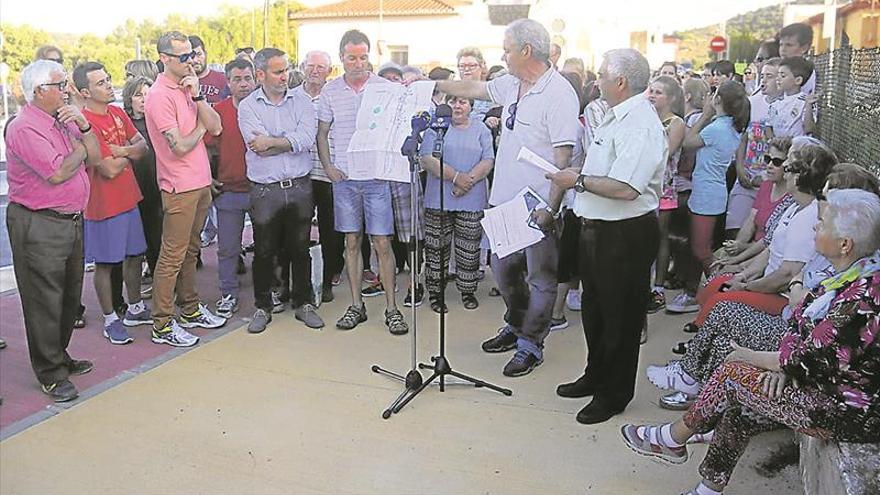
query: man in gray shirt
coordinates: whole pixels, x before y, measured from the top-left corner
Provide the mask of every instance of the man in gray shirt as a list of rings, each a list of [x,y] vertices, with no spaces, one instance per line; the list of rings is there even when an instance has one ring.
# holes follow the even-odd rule
[[[259,87],[239,104],[238,123],[248,149],[246,153],[247,175],[252,184],[251,199],[255,247],[253,275],[256,311],[247,329],[252,333],[262,332],[271,320],[273,305],[271,298],[271,283],[274,278],[275,258],[283,251],[292,264],[291,276],[294,286],[291,295],[291,304],[295,309],[295,317],[311,328],[321,328],[324,324],[311,303],[311,265],[309,253],[309,238],[312,214],[314,206],[310,173],[313,165],[308,151],[314,144],[317,130],[315,111],[310,99],[300,92],[288,90],[288,58],[283,51],[273,48],[264,48],[255,54],[254,63]]]
[[[507,307],[506,322],[497,335],[482,344],[483,351],[492,353],[518,350],[502,371],[507,376],[521,376],[529,373],[543,362],[543,342],[549,332],[551,314],[557,291],[558,242],[561,228],[557,217],[564,190],[552,185],[539,168],[517,160],[520,150],[527,148],[562,170],[570,165],[573,147],[578,137],[578,100],[570,84],[556,71],[549,68],[550,42],[548,31],[534,20],[525,19],[512,22],[505,31],[504,57],[511,74],[486,82],[479,81],[437,81],[437,90],[460,97],[488,100],[503,106],[501,139],[497,153],[493,184],[489,204],[496,206],[511,200],[525,187],[530,186],[550,207],[536,208],[532,211],[530,223],[545,232],[544,238],[535,244],[502,258],[494,254],[491,261],[494,276]]]

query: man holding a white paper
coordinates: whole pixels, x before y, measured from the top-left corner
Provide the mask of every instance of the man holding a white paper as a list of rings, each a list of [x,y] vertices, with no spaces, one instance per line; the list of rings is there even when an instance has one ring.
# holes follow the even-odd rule
[[[651,74],[648,62],[637,50],[619,49],[606,53],[597,81],[603,98],[611,108],[589,144],[583,171],[572,168],[547,175],[558,188],[574,188],[578,192],[574,206],[574,213],[582,219],[579,264],[584,291],[583,295],[582,318],[588,350],[587,366],[583,376],[574,382],[560,385],[556,394],[569,398],[593,396],[592,401],[577,414],[577,421],[586,424],[601,423],[622,412],[634,395],[641,332],[649,296],[650,268],[657,252],[659,237],[657,214],[663,173],[667,157],[667,142],[659,117],[643,94]]]
[[[561,228],[557,226],[559,206],[564,192],[545,178],[546,171],[531,163],[518,159],[521,149],[526,148],[559,169],[568,168],[578,132],[578,100],[570,84],[557,72],[549,68],[550,42],[548,31],[534,20],[523,19],[511,23],[507,28],[504,41],[504,59],[509,69],[509,74],[487,83],[480,81],[437,81],[437,88],[445,93],[468,98],[488,100],[503,106],[501,139],[498,149],[490,205],[496,206],[515,199],[527,185],[543,200],[524,221],[543,231],[545,235],[535,243],[502,257],[494,253],[492,259],[493,274],[507,306],[506,323],[495,337],[483,343],[482,348],[487,352],[518,350],[502,371],[507,376],[523,376],[543,362],[543,342],[549,332],[550,320],[557,289],[558,241]]]

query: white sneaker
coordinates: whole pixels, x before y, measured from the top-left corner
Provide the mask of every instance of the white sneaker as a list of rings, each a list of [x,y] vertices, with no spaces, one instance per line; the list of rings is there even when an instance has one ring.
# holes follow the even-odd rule
[[[229,319],[238,310],[238,302],[236,298],[230,294],[222,296],[216,303],[216,315],[223,318]]]
[[[684,291],[676,296],[673,300],[666,305],[666,312],[678,314],[698,312],[700,307],[695,297],[687,295]]]
[[[284,311],[285,307],[284,303],[280,301],[280,294],[276,291],[271,291],[271,301],[273,306],[272,313],[280,313]]]
[[[221,327],[226,324],[227,319],[214,314],[203,304],[200,301],[197,311],[190,315],[180,315],[180,326],[184,328],[201,328],[212,329]]]
[[[170,331],[160,332],[153,329],[151,341],[158,344],[165,344],[177,347],[190,347],[198,343],[199,337],[191,334],[181,327],[176,320],[171,320],[171,322],[162,329],[165,330],[170,328]]]
[[[84,271],[87,272],[94,272],[96,267],[96,263],[94,262],[86,262],[84,266]]]
[[[566,304],[569,310],[574,311],[581,311],[582,299],[582,290],[569,290],[566,296]]]
[[[675,390],[693,396],[698,395],[701,387],[699,382],[689,375],[682,369],[680,361],[674,361],[665,366],[648,366],[646,373],[649,381],[659,388],[665,390]]]

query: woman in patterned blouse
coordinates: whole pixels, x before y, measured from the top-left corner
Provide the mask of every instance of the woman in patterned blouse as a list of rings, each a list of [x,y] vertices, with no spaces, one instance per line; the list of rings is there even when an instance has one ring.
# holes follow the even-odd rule
[[[637,453],[660,458],[673,463],[684,463],[688,457],[686,442],[694,435],[716,430],[708,451],[699,469],[703,479],[688,495],[720,494],[752,436],[783,425],[810,436],[849,442],[875,442],[880,441],[880,261],[880,197],[864,190],[844,189],[829,191],[827,201],[821,204],[815,239],[816,249],[834,266],[836,275],[825,280],[807,294],[795,309],[790,329],[775,352],[756,352],[736,346],[725,364],[717,369],[683,418],[674,423],[657,426],[624,425],[622,431],[625,443]]]

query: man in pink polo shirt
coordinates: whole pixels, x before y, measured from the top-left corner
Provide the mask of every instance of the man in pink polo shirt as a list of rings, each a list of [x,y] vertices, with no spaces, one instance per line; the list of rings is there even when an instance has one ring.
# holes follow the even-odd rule
[[[83,279],[83,234],[82,213],[88,201],[90,188],[84,162],[94,167],[101,158],[99,145],[90,125],[76,106],[67,104],[66,98],[78,99],[76,92],[69,86],[64,68],[56,61],[38,60],[25,67],[21,75],[22,90],[27,103],[7,127],[6,138],[8,166],[9,202],[6,220],[13,258],[14,269],[23,311],[31,363],[44,392],[57,402],[70,401],[79,395],[68,376],[86,373],[92,369],[92,362],[72,359],[67,351],[79,306]]]
[[[199,338],[184,330],[192,328],[217,328],[224,325],[227,320],[213,314],[200,302],[195,284],[196,260],[200,245],[199,235],[210,205],[212,179],[207,151],[203,141],[204,134],[219,135],[222,129],[220,118],[199,92],[199,80],[193,68],[194,51],[187,37],[180,32],[172,31],[162,35],[157,42],[159,57],[164,66],[164,72],[158,76],[146,99],[145,115],[148,132],[152,137],[156,157],[157,173],[164,211],[162,245],[154,276],[153,295],[153,342],[180,347],[188,347],[196,344]],[[178,319],[174,318],[174,293],[182,312]]]

